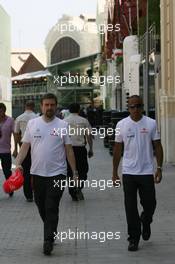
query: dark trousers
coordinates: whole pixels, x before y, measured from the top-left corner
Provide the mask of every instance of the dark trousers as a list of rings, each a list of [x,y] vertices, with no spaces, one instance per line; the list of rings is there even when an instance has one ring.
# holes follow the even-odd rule
[[[59,205],[64,189],[63,187],[61,190],[61,184],[60,184],[62,180],[66,181],[66,176],[62,175],[59,175],[51,177],[44,177],[36,175],[32,175],[33,179],[33,186],[34,196],[35,202],[38,208],[40,216],[43,221],[44,225],[44,241],[48,240],[53,241],[54,237],[54,233],[57,233],[57,229],[59,217]]]
[[[87,150],[85,146],[81,147],[75,146],[73,146],[74,156],[75,154],[76,165],[78,172],[79,176],[79,180],[82,180],[81,185],[80,183],[79,187],[81,190],[84,186],[83,180],[84,181],[88,180],[87,179],[87,175],[89,167],[88,168]],[[72,181],[73,175],[70,165],[68,163],[67,173],[68,179],[69,177]],[[76,188],[72,186],[69,186],[69,193],[72,197],[73,196],[76,194]]]
[[[153,175],[129,175],[124,173],[123,178],[124,198],[126,215],[128,228],[128,234],[130,239],[134,239],[139,241],[141,233],[141,219],[144,223],[149,224],[152,222],[152,218],[156,207],[155,188]],[[137,193],[139,193],[140,201],[141,204],[143,208],[143,211],[140,218],[137,205]]]
[[[31,161],[31,154],[30,150],[29,150],[26,157],[23,162],[22,165],[23,169],[24,179],[23,189],[24,195],[26,198],[27,199],[32,199],[33,197],[33,192],[31,184],[31,177],[30,173]]]
[[[6,179],[8,179],[10,177],[12,173],[11,168],[12,164],[11,153],[0,153],[0,157],[1,161],[2,169]]]

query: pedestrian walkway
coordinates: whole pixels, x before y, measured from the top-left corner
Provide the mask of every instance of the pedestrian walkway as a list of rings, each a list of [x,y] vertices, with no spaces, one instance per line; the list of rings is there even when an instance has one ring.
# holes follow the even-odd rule
[[[101,191],[99,187],[84,188],[85,201],[72,202],[66,188],[61,202],[60,211],[59,232],[64,231],[68,232],[68,228],[75,232],[96,232],[101,235],[99,239],[87,239],[65,240],[61,243],[57,239],[52,256],[44,256],[42,252],[43,236],[42,224],[34,203],[26,203],[21,189],[15,193],[13,198],[9,198],[8,195],[4,194],[1,187],[0,192],[0,264],[22,263],[29,264],[44,264],[48,263],[57,264],[114,264],[118,263],[123,264],[156,264],[160,263],[165,264],[175,264],[175,205],[174,201],[175,179],[174,175],[175,171],[175,167],[167,164],[164,171],[164,178],[161,184],[156,186],[158,203],[156,212],[152,226],[152,235],[150,241],[145,242],[141,239],[138,252],[127,252],[128,241],[127,243],[126,223],[123,202],[123,192],[122,188],[107,188]],[[112,171],[112,159],[108,152],[103,146],[103,140],[94,140],[94,158],[90,159],[90,163],[89,180],[96,179],[111,179]],[[102,232],[113,232],[109,234],[120,232],[120,239],[108,239],[104,242],[99,242],[105,239]],[[4,179],[1,172],[1,186]],[[101,181],[101,190],[103,188]]]

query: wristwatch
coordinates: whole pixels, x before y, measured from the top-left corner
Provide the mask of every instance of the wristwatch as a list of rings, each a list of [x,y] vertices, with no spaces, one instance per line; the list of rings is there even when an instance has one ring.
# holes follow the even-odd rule
[[[73,173],[73,175],[78,175],[78,171],[76,170],[74,170]]]
[[[18,165],[17,164],[16,169],[22,169],[23,171],[23,169],[22,165]]]
[[[161,166],[157,166],[157,169],[160,169],[162,172],[162,167]]]

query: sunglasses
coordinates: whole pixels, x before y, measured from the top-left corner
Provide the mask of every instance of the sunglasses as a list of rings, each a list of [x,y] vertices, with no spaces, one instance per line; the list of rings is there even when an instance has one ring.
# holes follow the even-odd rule
[[[129,105],[130,110],[131,109],[136,109],[134,108],[138,109],[141,109],[143,106],[143,104],[132,104],[134,105]]]

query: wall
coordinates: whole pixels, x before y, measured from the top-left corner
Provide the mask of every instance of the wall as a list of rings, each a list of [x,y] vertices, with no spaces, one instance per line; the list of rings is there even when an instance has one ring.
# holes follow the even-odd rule
[[[164,150],[165,162],[175,163],[175,142],[174,138],[175,134],[175,40],[174,42],[175,36],[175,0],[161,0],[161,84],[160,107],[161,132],[161,137]]]
[[[63,17],[59,20],[57,24],[53,26],[53,27],[48,34],[45,41],[45,44],[47,56],[47,65],[51,64],[50,58],[51,56],[51,52],[56,43],[62,38],[65,37],[69,37],[76,41],[79,44],[80,48],[80,57],[82,57],[90,55],[98,52],[98,37],[97,32],[95,32],[96,27],[96,23],[94,22],[87,22],[86,18],[74,17],[69,16],[67,15],[63,15]],[[69,25],[71,25],[70,30],[66,30],[66,28],[69,29]],[[61,24],[63,29],[61,32]],[[76,28],[79,30],[74,30],[72,29]]]
[[[0,25],[4,25],[0,27],[0,101],[4,103],[6,105],[7,109],[7,114],[11,116],[11,76],[10,57],[10,18],[1,5],[0,6]]]

